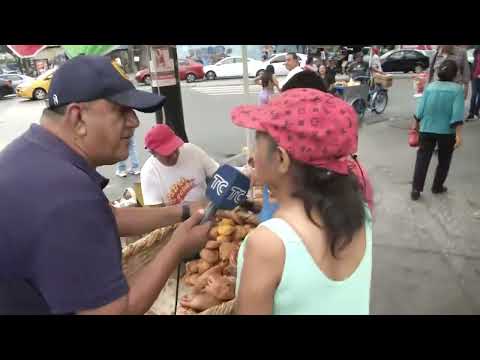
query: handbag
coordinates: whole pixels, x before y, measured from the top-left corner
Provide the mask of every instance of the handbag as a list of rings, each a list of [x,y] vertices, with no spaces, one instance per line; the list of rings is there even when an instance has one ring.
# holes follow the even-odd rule
[[[408,142],[410,147],[418,147],[419,145],[419,133],[417,125],[419,123],[416,121],[415,120],[411,127],[408,131]]]

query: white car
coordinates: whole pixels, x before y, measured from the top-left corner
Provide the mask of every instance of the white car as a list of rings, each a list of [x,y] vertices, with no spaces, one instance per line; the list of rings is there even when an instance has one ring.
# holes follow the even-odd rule
[[[2,80],[11,81],[13,87],[16,88],[19,84],[30,82],[34,80],[34,78],[27,76],[14,73],[10,73],[12,74],[0,74],[0,79]]]
[[[231,56],[233,57],[227,57],[219,61],[213,65],[204,66],[204,71],[206,79],[210,80],[214,80],[218,78],[243,77],[243,57]],[[249,75],[257,68],[261,67],[262,62],[249,58],[248,59],[248,71]]]
[[[278,54],[274,54],[267,60],[261,63],[261,65],[257,68],[253,68],[251,72],[249,66],[249,76],[255,77],[260,75],[261,72],[265,70],[268,65],[272,65],[274,68],[276,76],[284,76],[288,75],[289,71],[285,66],[286,62],[286,57],[288,53],[282,53]],[[307,55],[299,53],[296,54],[300,59],[300,66],[303,67],[306,65]]]

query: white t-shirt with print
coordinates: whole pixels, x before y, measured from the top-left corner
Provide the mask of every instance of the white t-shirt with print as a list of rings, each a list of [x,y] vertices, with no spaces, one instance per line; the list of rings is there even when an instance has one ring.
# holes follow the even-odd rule
[[[171,167],[165,166],[152,156],[147,160],[141,170],[141,183],[142,193],[145,205],[156,205],[161,203],[168,204],[177,204],[185,202],[205,200],[206,184],[206,178],[212,176],[218,168],[219,164],[209,157],[202,149],[195,145],[190,143],[185,143],[180,149],[179,157],[176,165]]]

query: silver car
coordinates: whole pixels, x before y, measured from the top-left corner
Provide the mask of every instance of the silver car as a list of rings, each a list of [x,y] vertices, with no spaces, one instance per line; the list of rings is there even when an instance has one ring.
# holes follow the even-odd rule
[[[17,74],[0,74],[0,79],[8,81],[10,81],[14,89],[19,85],[24,82],[26,82],[34,80],[34,78],[28,76]]]

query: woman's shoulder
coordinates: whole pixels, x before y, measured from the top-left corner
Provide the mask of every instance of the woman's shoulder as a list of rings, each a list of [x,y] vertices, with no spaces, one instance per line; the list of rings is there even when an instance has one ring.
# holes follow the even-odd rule
[[[268,227],[263,225],[267,224],[274,219],[270,219],[259,226],[251,232],[245,242],[246,251],[253,253],[258,257],[267,259],[272,257],[278,256],[282,256],[284,253],[283,241],[277,234]]]

